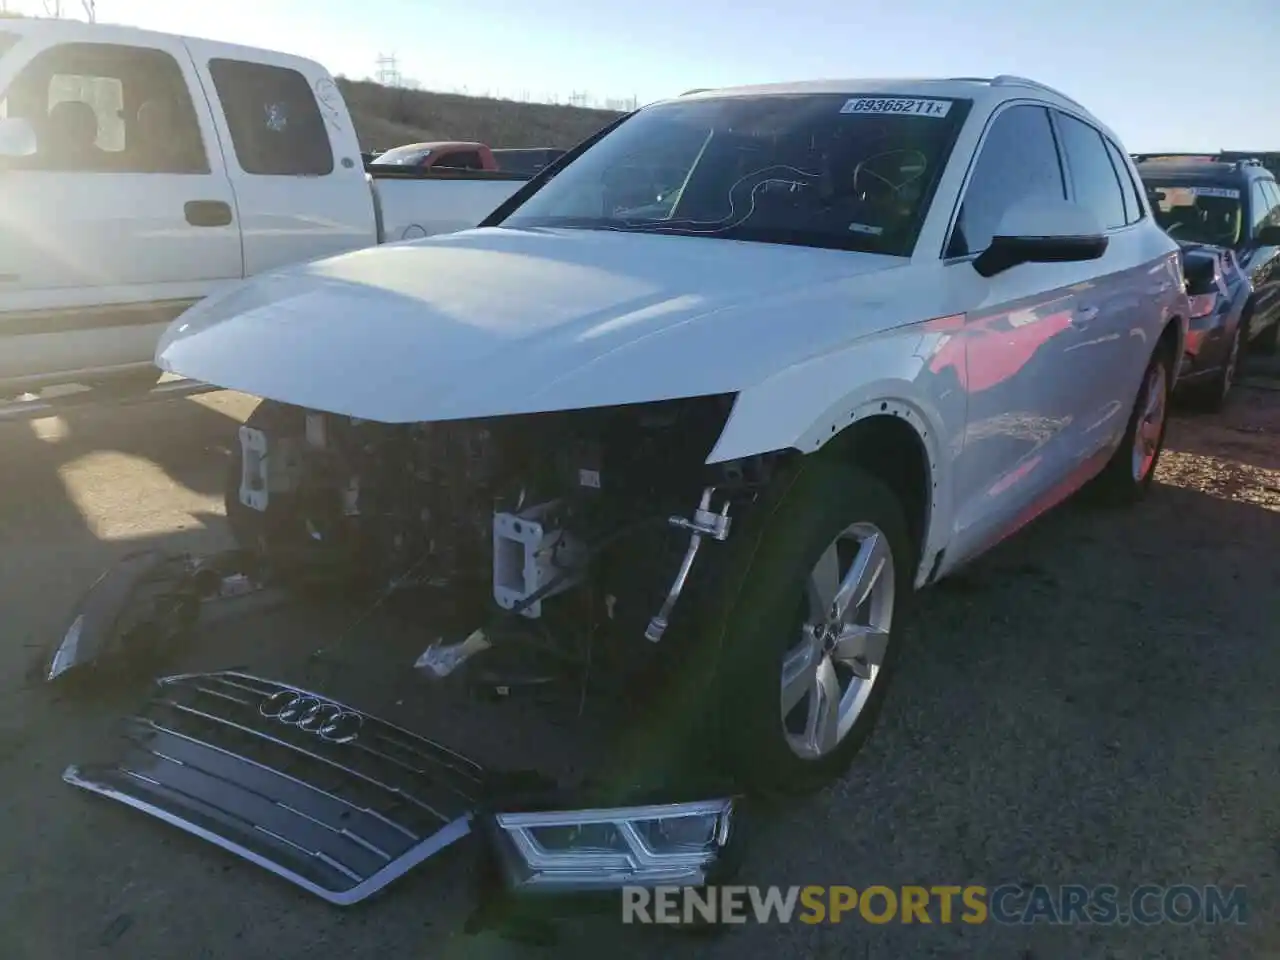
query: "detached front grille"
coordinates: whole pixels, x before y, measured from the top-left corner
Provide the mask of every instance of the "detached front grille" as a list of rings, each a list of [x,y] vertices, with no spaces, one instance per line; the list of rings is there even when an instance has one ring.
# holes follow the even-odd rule
[[[469,833],[471,816],[480,795],[483,777],[480,766],[434,742],[317,693],[241,673],[225,672],[168,677],[157,682],[156,692],[139,713],[124,722],[124,754],[116,763],[68,768],[63,779],[78,787],[123,802],[223,847],[336,904],[353,904],[377,891],[435,853]]]

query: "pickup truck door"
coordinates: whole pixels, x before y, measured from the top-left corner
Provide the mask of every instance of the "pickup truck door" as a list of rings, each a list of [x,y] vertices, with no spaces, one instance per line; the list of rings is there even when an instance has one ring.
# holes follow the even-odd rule
[[[243,237],[244,269],[247,275],[378,243],[373,199],[350,116],[334,80],[322,68],[308,60],[189,39],[185,42],[200,74],[212,108],[237,201]]]
[[[86,28],[83,41],[72,29],[59,34],[59,43],[24,40],[9,52],[0,75],[0,114],[27,119],[37,130],[37,153],[5,161],[0,171],[0,344],[0,379],[57,371],[149,362],[162,326],[217,284],[242,277],[241,243],[230,183],[224,169],[216,131],[198,79],[180,39],[144,34],[128,43],[104,43]],[[74,338],[41,335],[78,332]]]

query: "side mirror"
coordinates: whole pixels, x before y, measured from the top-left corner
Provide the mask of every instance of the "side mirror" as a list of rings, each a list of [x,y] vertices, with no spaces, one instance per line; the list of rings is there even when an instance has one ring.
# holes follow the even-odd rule
[[[0,118],[0,158],[13,159],[31,156],[37,152],[37,139],[34,127],[24,118]]]
[[[975,269],[982,277],[990,277],[1023,263],[1049,263],[1080,262],[1098,259],[1105,253],[1109,240],[1097,218],[1087,209],[1070,201],[1037,199],[1016,204],[1004,213],[990,245],[972,262]]]
[[[1268,225],[1260,228],[1255,235],[1255,240],[1258,246],[1280,246],[1280,226],[1276,225]]]

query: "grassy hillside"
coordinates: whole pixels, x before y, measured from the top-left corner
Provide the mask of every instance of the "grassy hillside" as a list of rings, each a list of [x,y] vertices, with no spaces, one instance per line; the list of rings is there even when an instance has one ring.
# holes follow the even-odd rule
[[[342,80],[338,82],[354,119],[362,149],[386,149],[406,143],[437,140],[476,140],[494,147],[554,147],[569,148],[619,116],[614,111],[480,98],[458,95],[384,87],[373,82]]]

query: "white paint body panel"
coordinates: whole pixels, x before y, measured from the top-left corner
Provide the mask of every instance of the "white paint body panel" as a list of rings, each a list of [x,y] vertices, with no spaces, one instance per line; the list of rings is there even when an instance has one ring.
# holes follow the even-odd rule
[[[166,370],[251,393],[371,420],[405,422],[569,409],[738,390],[767,376],[778,367],[871,331],[856,314],[816,309],[804,320],[795,312],[811,299],[848,300],[850,282],[863,274],[905,267],[905,259],[692,238],[575,231],[485,229],[398,244],[274,272],[189,310],[161,341],[156,362]]]
[[[1115,138],[1069,99],[1030,83],[906,82],[876,80],[765,88],[771,90],[887,91],[912,97],[963,96],[974,100],[910,258],[712,239],[603,231],[482,229],[366,251],[266,275],[195,308],[173,325],[160,345],[156,362],[166,370],[305,407],[389,423],[530,413],[732,392],[738,399],[708,463],[785,449],[812,453],[866,416],[897,416],[911,425],[927,450],[931,475],[930,515],[917,583],[954,569],[1068,494],[1100,469],[1122,435],[1146,364],[1167,323],[1186,314],[1176,245],[1148,219],[1107,233],[1110,244],[1101,259],[1080,263],[1025,264],[984,279],[968,260],[943,260],[944,241],[990,119],[1008,104],[1029,103],[1073,113]]]
[[[382,241],[387,243],[421,238],[468,229],[476,226],[523,185],[525,181],[493,179],[411,179],[375,178],[372,183],[382,214]]]

